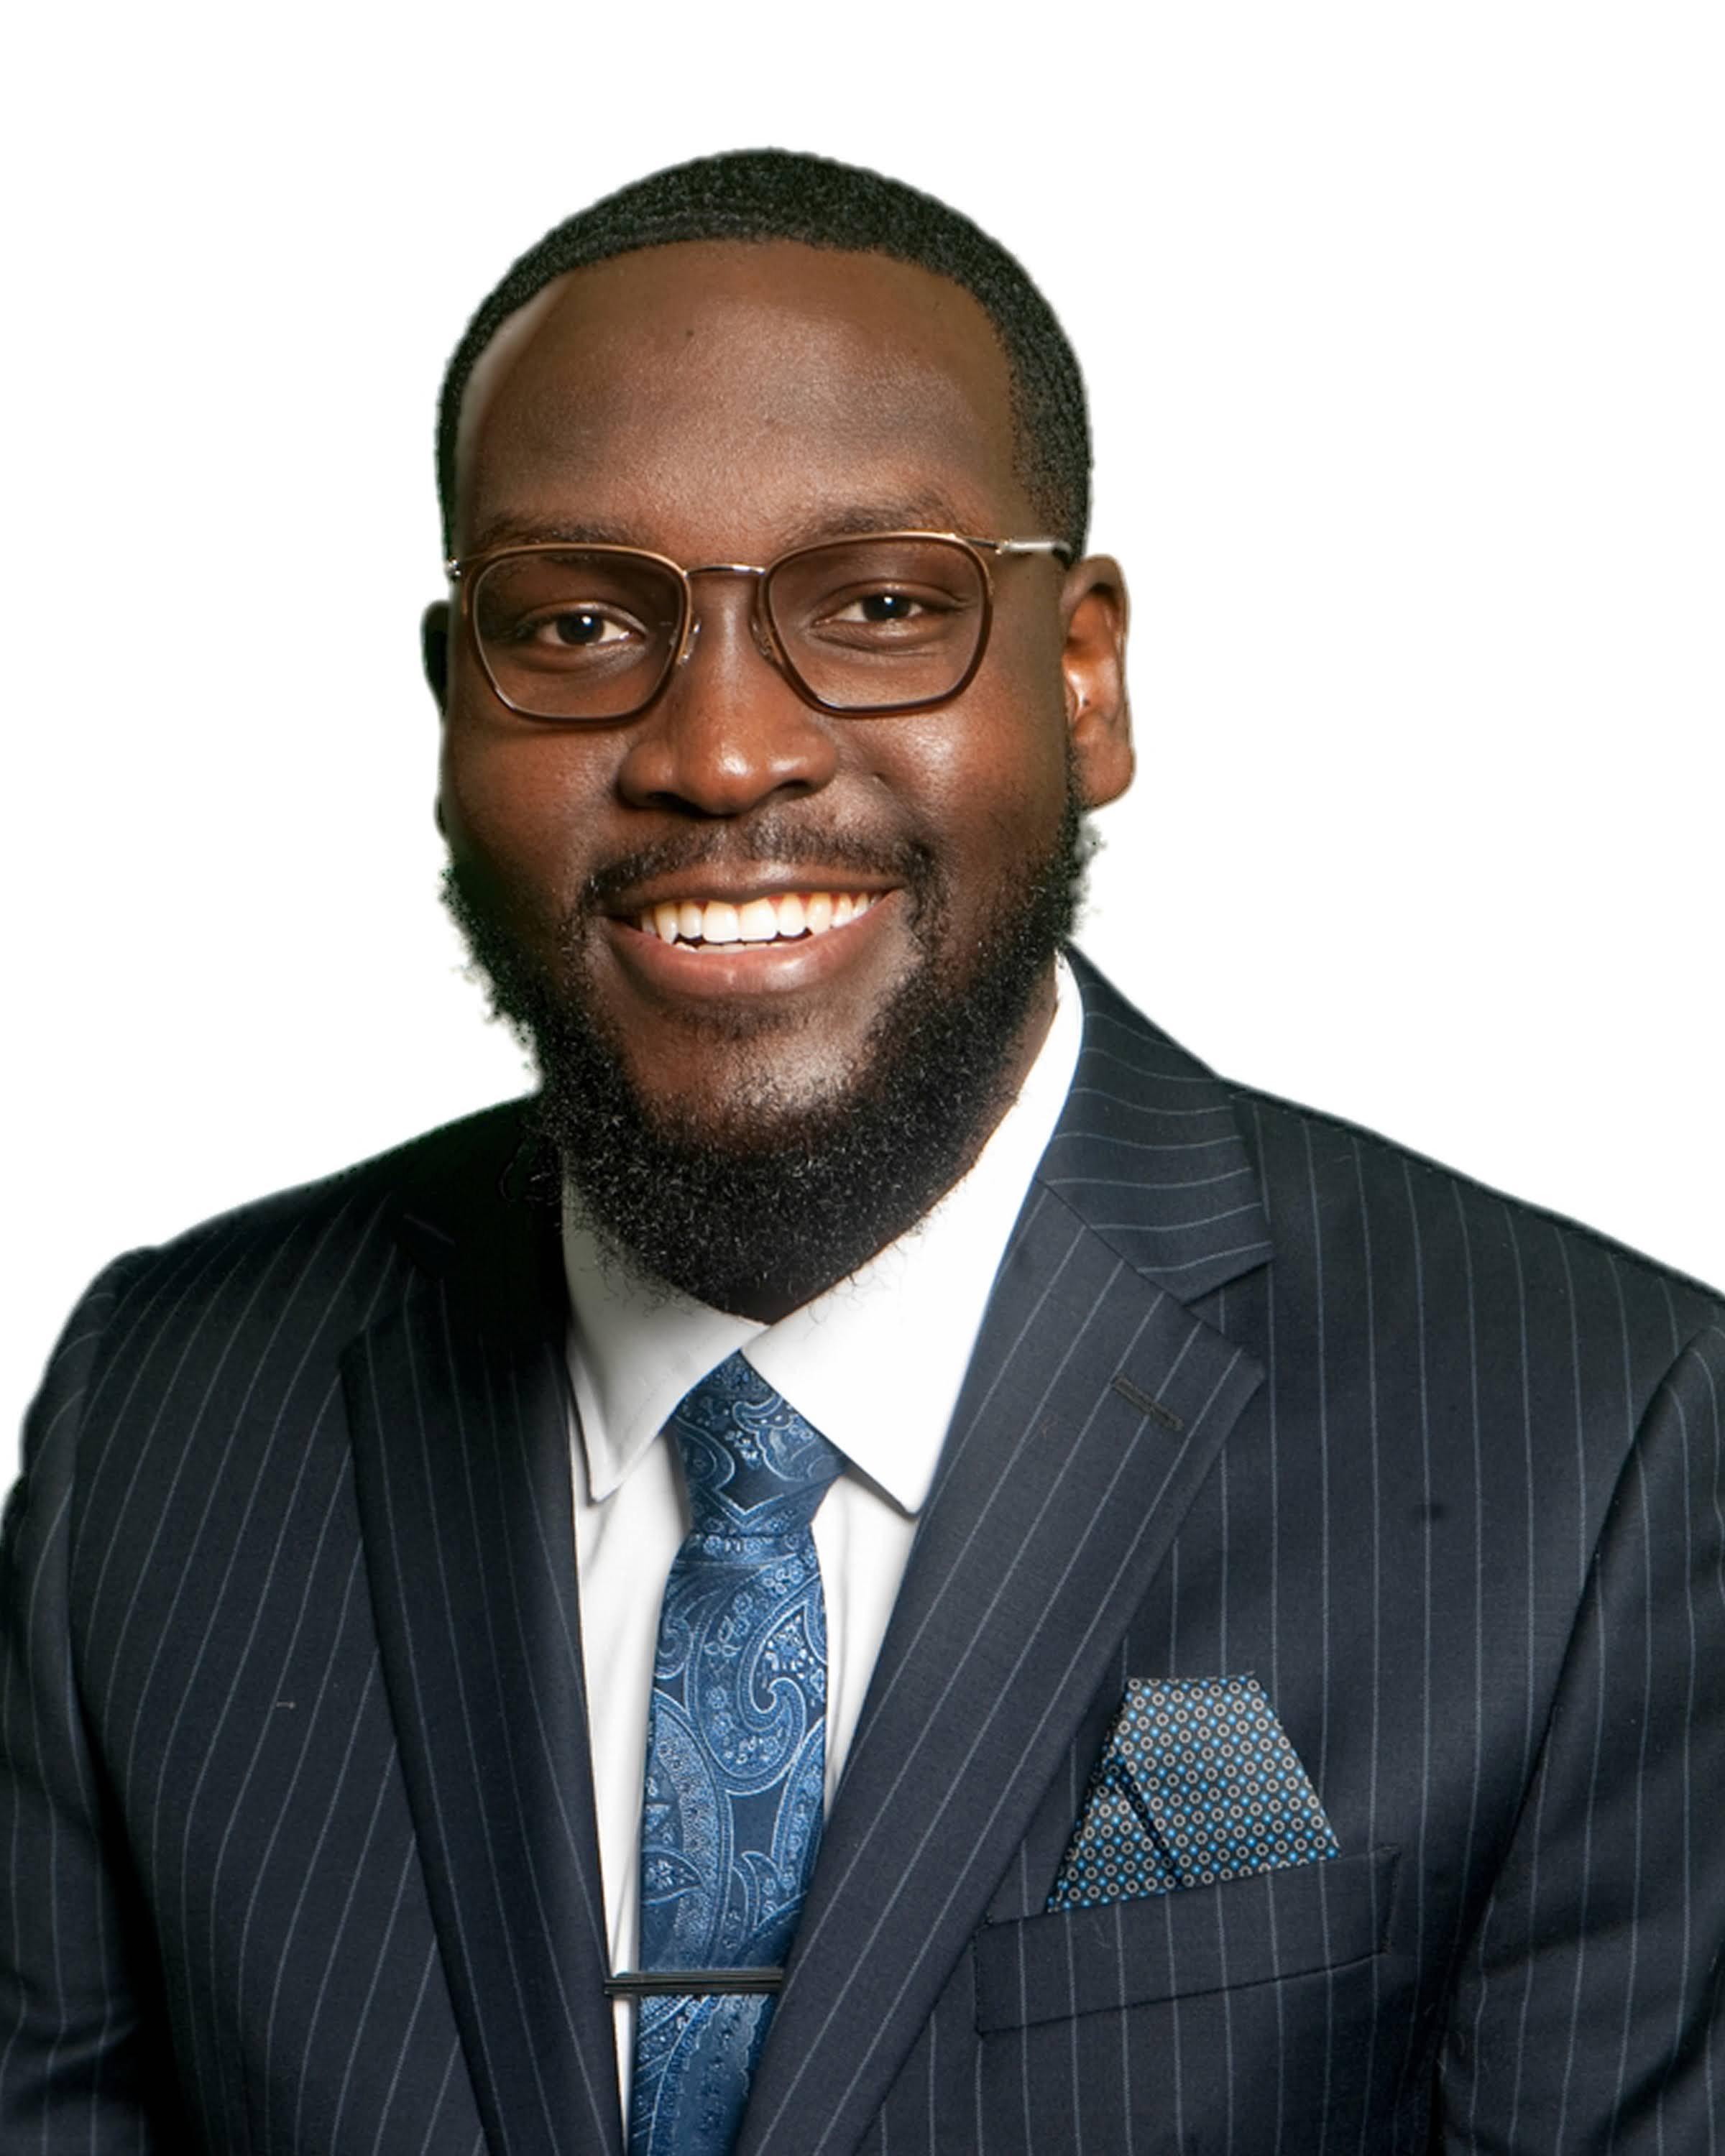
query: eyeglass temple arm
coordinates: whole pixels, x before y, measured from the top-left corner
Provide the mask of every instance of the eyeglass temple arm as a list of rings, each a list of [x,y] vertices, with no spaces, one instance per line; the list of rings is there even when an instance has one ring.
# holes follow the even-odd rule
[[[986,545],[998,553],[1023,555],[1043,553],[1054,556],[1069,567],[1075,557],[1072,548],[1063,541],[1050,538],[972,541],[973,544]]]

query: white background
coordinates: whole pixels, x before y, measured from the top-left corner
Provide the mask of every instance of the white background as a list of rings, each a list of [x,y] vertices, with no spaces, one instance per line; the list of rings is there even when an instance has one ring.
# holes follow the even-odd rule
[[[1221,1070],[1358,1119],[1716,1281],[1725,1277],[1720,990],[1725,552],[1725,18],[1713,5],[1156,6],[1064,9],[298,6],[34,9],[8,68],[4,737],[9,1009],[4,1390],[21,1404],[74,1294],[110,1255],[521,1088],[521,1055],[483,1013],[435,900],[434,711],[417,675],[416,617],[440,587],[431,456],[437,380],[469,312],[513,255],[567,211],[652,167],[706,150],[773,141],[875,164],[963,206],[1022,256],[1060,311],[1090,372],[1098,462],[1096,536],[1133,578],[1139,783],[1106,819],[1086,946],[1160,1022]]]

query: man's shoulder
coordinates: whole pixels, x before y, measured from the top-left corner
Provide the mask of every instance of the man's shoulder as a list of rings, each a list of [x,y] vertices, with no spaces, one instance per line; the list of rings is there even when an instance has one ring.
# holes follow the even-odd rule
[[[335,1224],[345,1224],[349,1235],[380,1219],[393,1221],[422,1208],[429,1217],[459,1216],[485,1201],[506,1196],[524,1176],[531,1148],[529,1099],[505,1101],[410,1137],[385,1151],[304,1183],[260,1196],[193,1225],[165,1244],[132,1255],[134,1259],[183,1266],[216,1249],[271,1250],[286,1240],[328,1235]]]
[[[163,1372],[182,1363],[193,1368],[217,1360],[239,1368],[316,1337],[334,1348],[374,1317],[397,1283],[413,1272],[447,1270],[466,1230],[497,1249],[511,1243],[525,1250],[536,1240],[528,1209],[536,1156],[526,1101],[513,1101],[454,1122],[316,1179],[264,1196],[203,1221],[162,1244],[133,1250],[114,1260],[87,1291],[64,1332],[55,1360],[80,1346],[102,1368]]]
[[[1155,1024],[1081,961],[1091,1075],[1105,1069],[1106,1086],[1151,1104],[1147,1112],[1169,1117],[1178,1100],[1214,1115],[1224,1104],[1258,1180],[1271,1244],[1283,1268],[1317,1276],[1328,1264],[1336,1279],[1382,1281],[1389,1267],[1412,1291],[1497,1293],[1506,1285],[1573,1306],[1579,1322],[1602,1317],[1644,1335],[1686,1337],[1725,1322],[1725,1296],[1719,1290],[1554,1209],[1507,1193],[1362,1123],[1214,1072]],[[1167,1173],[1166,1160],[1149,1156],[1153,1172]]]
[[[1608,1283],[1627,1317],[1651,1312],[1691,1331],[1725,1322],[1725,1298],[1717,1289],[1558,1209],[1513,1194],[1357,1122],[1245,1084],[1224,1081],[1247,1144],[1258,1160],[1272,1207],[1291,1229],[1317,1240],[1325,1214],[1348,1219],[1356,1233],[1368,1233],[1374,1220],[1417,1255],[1506,1260],[1522,1279],[1552,1279],[1576,1293],[1583,1282]],[[1288,1216],[1300,1206],[1307,1209],[1308,1222]]]

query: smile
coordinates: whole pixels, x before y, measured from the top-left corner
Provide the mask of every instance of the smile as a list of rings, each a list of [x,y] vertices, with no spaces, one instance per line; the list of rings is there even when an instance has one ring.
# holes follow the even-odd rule
[[[740,901],[689,898],[662,901],[639,912],[635,921],[640,931],[665,943],[707,947],[793,942],[824,936],[858,919],[876,903],[883,893],[822,891],[786,892]]]

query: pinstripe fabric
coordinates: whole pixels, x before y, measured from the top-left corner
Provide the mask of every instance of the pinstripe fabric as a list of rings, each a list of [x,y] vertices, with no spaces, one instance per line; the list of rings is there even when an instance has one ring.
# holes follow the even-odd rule
[[[375,1619],[425,1880],[479,2106],[495,2146],[552,2153],[584,2127],[583,2147],[617,2146],[616,2092],[593,1799],[585,1763],[585,1708],[572,1558],[567,1445],[543,1443],[540,1434],[566,1430],[565,1363],[533,1296],[480,1317],[457,1281],[408,1303],[400,1325],[373,1327],[347,1358],[360,1503],[372,1577]]]
[[[1348,1127],[1218,1083],[1081,969],[1088,1025],[1078,1081],[1009,1251],[833,1812],[741,2143],[746,2156],[932,2156],[955,2150],[1709,2151],[1721,2145],[1725,1905],[1724,1311],[1695,1285]],[[0,1707],[10,1771],[0,1783],[0,2146],[59,2152],[619,2151],[572,1563],[555,1240],[506,1177],[520,1126],[505,1110],[113,1266],[75,1313],[36,1412],[6,1532]],[[1109,1907],[1048,1912],[1047,1897],[1127,1678],[1253,1674],[1317,1785],[1340,1856]]]

